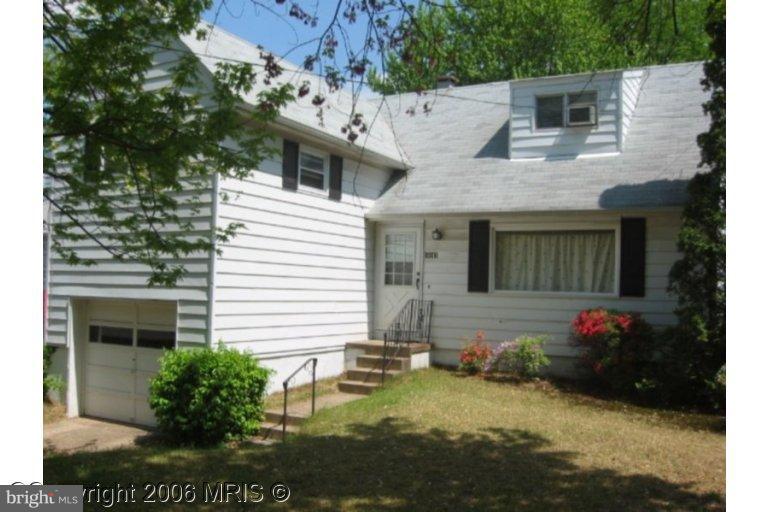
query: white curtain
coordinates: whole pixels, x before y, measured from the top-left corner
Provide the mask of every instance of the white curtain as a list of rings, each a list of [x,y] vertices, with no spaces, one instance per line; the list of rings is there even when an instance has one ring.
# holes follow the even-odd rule
[[[496,232],[495,274],[495,289],[502,290],[601,292],[613,292],[615,277],[615,240],[613,231],[543,231],[539,232]]]

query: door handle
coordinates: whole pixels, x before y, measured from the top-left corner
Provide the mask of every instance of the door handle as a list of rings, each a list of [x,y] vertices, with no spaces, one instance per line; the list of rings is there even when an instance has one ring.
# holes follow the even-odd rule
[[[420,277],[417,277],[415,283],[415,285],[418,291],[420,288]]]

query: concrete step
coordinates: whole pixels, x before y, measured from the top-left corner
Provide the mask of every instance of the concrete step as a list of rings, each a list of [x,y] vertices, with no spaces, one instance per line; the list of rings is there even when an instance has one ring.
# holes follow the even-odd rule
[[[278,424],[269,422],[265,422],[260,429],[259,436],[263,439],[282,440],[282,424]],[[291,434],[296,434],[299,430],[299,426],[288,424],[286,427],[286,435]]]
[[[362,382],[346,380],[339,382],[338,386],[339,390],[346,393],[350,393],[368,395],[370,394],[379,387],[380,387],[380,383]]]
[[[356,367],[347,370],[347,380],[351,381],[373,383],[380,383],[382,379],[381,369]],[[395,376],[399,375],[404,372],[394,370],[387,370],[385,373],[385,381]]]
[[[282,423],[283,411],[275,409],[265,411],[265,419],[264,423],[269,424],[275,424]],[[304,415],[293,412],[292,413],[289,407],[287,418],[287,425],[300,425],[309,417]]]
[[[383,359],[381,356],[369,355],[357,356],[357,367],[362,368],[375,368],[382,369]],[[410,358],[406,357],[387,358],[387,370],[406,371],[410,369]]]

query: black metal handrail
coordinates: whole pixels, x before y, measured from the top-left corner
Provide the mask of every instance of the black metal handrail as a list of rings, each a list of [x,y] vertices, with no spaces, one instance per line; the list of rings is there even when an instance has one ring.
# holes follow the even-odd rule
[[[381,382],[383,386],[387,370],[400,350],[401,345],[415,342],[424,343],[430,343],[431,331],[432,301],[409,299],[397,316],[384,333],[383,340],[381,370]],[[390,346],[394,346],[394,354],[389,358],[389,350]]]
[[[388,332],[385,332],[383,338],[383,345],[381,367],[381,384],[383,387],[385,379],[386,373],[388,368],[394,360],[398,352],[400,347],[400,343],[396,340],[390,341]],[[395,349],[394,354],[390,357],[388,357],[388,344],[394,344]]]
[[[316,369],[318,358],[309,358],[301,365],[287,378],[283,382],[284,396],[283,405],[282,428],[282,438],[285,440],[286,429],[287,425],[287,411],[289,383],[295,376],[311,362],[312,364],[312,384],[311,407],[311,415],[314,415],[315,411],[316,393]]]
[[[408,343],[413,342],[426,343],[430,343],[431,335],[431,327],[432,305],[433,301],[429,300],[409,299],[392,322],[385,332],[386,337],[391,341],[398,343],[404,342]]]

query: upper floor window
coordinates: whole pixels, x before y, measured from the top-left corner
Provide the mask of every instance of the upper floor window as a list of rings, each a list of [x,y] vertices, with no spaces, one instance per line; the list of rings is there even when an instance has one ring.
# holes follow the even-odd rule
[[[536,96],[536,128],[540,129],[547,128],[561,128],[567,126],[591,126],[597,124],[597,91],[582,91],[577,93],[542,96]]]
[[[302,186],[322,190],[326,189],[326,160],[317,155],[303,151],[301,151],[299,161],[299,184]]]

